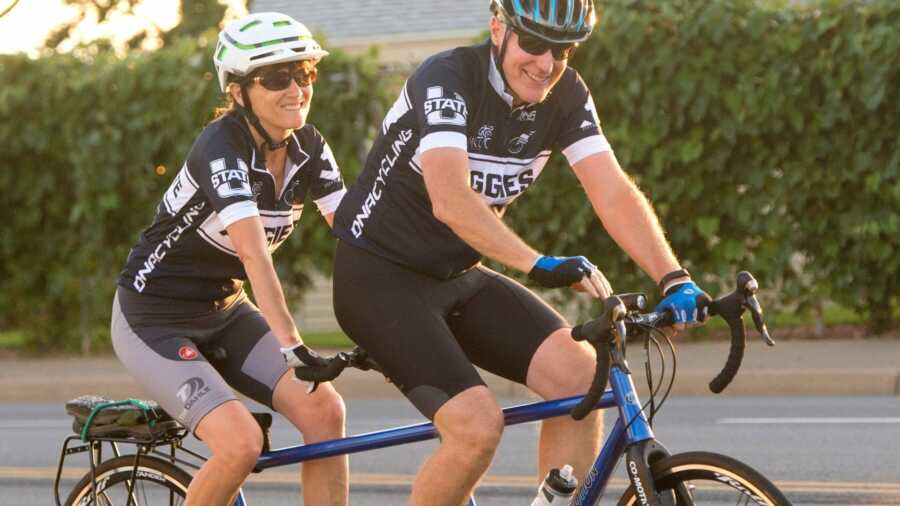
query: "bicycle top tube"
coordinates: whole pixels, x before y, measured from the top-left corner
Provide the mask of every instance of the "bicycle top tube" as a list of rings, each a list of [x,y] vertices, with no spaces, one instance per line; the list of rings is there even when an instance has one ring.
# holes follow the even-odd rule
[[[277,449],[263,454],[258,461],[255,470],[259,470],[302,462],[315,459],[361,452],[437,438],[437,433],[431,421],[423,423],[310,444],[305,444]],[[506,426],[536,421],[559,416],[566,416],[584,396],[575,396],[567,398],[530,403],[503,408],[504,420]],[[597,409],[606,409],[617,405],[613,391],[607,391],[597,403]]]

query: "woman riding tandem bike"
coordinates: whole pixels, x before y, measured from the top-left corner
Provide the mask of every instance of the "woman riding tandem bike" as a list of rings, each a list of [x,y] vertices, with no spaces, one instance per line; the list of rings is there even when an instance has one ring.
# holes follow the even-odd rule
[[[307,443],[343,437],[345,409],[341,398],[329,383],[313,391],[294,377],[293,368],[315,357],[302,343],[272,263],[271,253],[290,235],[308,195],[328,223],[346,191],[331,150],[319,132],[306,121],[312,98],[318,60],[327,55],[304,25],[285,15],[259,12],[234,22],[221,31],[214,58],[219,83],[229,105],[226,110],[200,133],[177,176],[163,196],[152,224],[144,230],[128,257],[113,304],[112,336],[115,352],[138,382],[161,406],[209,446],[212,455],[192,479],[187,496],[188,505],[230,505],[239,487],[254,467],[263,445],[262,430],[231,388],[283,414],[299,429]],[[305,463],[302,468],[304,501],[308,504],[347,504],[348,466],[346,455]],[[199,351],[206,344],[225,350],[225,358],[211,363]],[[241,286],[249,279],[256,304],[250,301]]]

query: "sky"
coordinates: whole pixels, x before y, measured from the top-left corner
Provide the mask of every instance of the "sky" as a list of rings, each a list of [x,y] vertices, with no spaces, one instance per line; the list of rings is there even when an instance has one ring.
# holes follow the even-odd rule
[[[21,0],[10,12],[0,19],[0,54],[24,52],[34,55],[47,35],[56,27],[76,17],[77,11],[60,0]],[[179,16],[178,12],[179,0],[146,0],[136,7],[134,16],[113,15],[111,21],[100,27],[88,21],[75,32],[76,36],[84,40],[89,40],[101,37],[112,36],[115,41],[124,41],[140,31],[154,24],[164,31],[177,25]],[[244,2],[240,0],[226,0],[222,2],[230,6],[226,14],[227,18],[245,14]],[[0,13],[11,4],[13,0],[0,0]]]

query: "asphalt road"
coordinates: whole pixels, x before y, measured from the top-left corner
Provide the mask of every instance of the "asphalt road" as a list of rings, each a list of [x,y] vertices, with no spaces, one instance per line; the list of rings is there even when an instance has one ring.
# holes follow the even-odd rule
[[[900,397],[732,398],[672,398],[657,419],[655,431],[658,438],[672,453],[701,449],[727,454],[750,464],[777,482],[795,504],[900,504]],[[0,403],[0,490],[4,491],[0,503],[10,506],[28,506],[51,503],[52,480],[63,436],[69,433],[70,422],[60,403],[44,404]],[[405,504],[413,474],[436,443],[431,441],[351,456],[352,505]],[[494,464],[477,495],[480,505],[521,505],[530,503],[534,491],[536,423],[508,428]],[[349,433],[354,434],[420,422],[418,414],[403,400],[354,400],[349,403]],[[265,471],[244,488],[250,504],[280,505],[297,504],[297,465]],[[295,444],[295,432],[279,418],[273,429],[274,447]],[[624,475],[619,471],[603,504],[611,504],[624,487]],[[71,477],[88,464],[83,454],[70,457]],[[64,492],[74,482],[70,479],[63,482]],[[195,440],[189,446],[202,448]]]

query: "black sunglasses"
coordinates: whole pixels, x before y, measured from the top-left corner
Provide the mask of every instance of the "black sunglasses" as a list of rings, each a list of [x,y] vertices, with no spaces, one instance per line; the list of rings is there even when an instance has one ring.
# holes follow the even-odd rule
[[[266,71],[251,77],[247,80],[258,83],[266,89],[272,91],[280,91],[288,88],[293,80],[301,87],[309,86],[316,81],[317,75],[317,71],[315,67],[300,65],[278,68]]]
[[[558,61],[567,60],[573,56],[578,45],[578,42],[560,43],[551,43],[533,35],[516,30],[515,32],[518,37],[518,44],[520,48],[531,55],[538,56],[545,54],[548,50],[552,52],[553,58]]]

